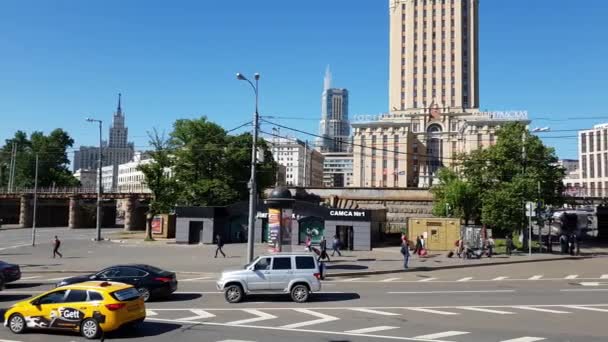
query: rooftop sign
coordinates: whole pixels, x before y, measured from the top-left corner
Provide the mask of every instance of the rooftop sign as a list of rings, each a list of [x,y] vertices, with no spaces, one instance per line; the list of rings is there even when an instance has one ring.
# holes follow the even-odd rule
[[[511,121],[528,120],[528,111],[488,111],[486,112],[481,112],[478,116],[486,118],[491,120],[502,121]]]

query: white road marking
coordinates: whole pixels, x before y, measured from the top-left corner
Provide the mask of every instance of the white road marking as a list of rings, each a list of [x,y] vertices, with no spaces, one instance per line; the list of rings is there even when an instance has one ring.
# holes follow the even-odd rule
[[[601,275],[600,279],[608,279],[608,274],[604,274],[602,275]]]
[[[20,280],[24,280],[35,279],[43,277],[41,276],[27,276],[29,277],[24,277],[20,278]]]
[[[20,341],[12,340],[0,339],[0,342],[22,342]]]
[[[63,276],[65,277],[61,277],[48,279],[46,280],[50,281],[57,281],[66,279],[68,277]]]
[[[546,340],[545,338],[535,337],[523,337],[519,338],[501,341],[502,342],[534,342],[539,341]]]
[[[514,308],[525,310],[535,311],[542,312],[558,314],[569,314],[570,312],[555,310],[542,308],[529,306],[517,306]]]
[[[401,279],[402,278],[387,278],[389,279],[385,279],[380,282],[390,282]]]
[[[583,282],[579,283],[580,285],[585,286],[600,286],[600,282]]]
[[[578,278],[578,275],[569,275],[564,278],[570,280]]]
[[[470,307],[462,308],[462,309],[471,311],[475,311],[489,313],[504,315],[514,314],[513,312],[498,310],[488,309],[484,308]]]
[[[432,278],[421,279],[423,280],[418,280],[418,282],[429,282],[437,279],[438,278],[434,278],[430,277]]]
[[[319,318],[319,319],[308,321],[301,322],[282,326],[282,328],[288,329],[292,329],[318,324],[339,320],[340,318],[324,314],[307,309],[293,309],[296,311],[302,313],[311,315]]]
[[[158,314],[158,313],[152,310],[150,310],[146,309],[146,315],[147,317],[152,316],[157,316]]]
[[[283,331],[307,333],[314,334],[343,336],[366,337],[376,339],[397,340],[404,341],[427,342],[452,342],[454,341],[431,340],[425,340],[414,338],[384,335],[364,334],[356,334],[344,332],[339,332],[322,330],[304,329],[288,329],[281,327],[260,326],[246,325],[239,325],[240,328],[245,328],[263,330],[270,330]],[[162,322],[176,323],[193,324],[193,322],[183,322],[175,320],[167,319],[150,318],[150,320]],[[234,327],[226,323],[201,322],[196,325],[215,326],[223,326]]]
[[[359,329],[355,330],[345,331],[347,333],[359,334],[363,334],[380,331],[390,330],[394,329],[398,329],[400,327],[388,326],[376,326],[378,327],[374,327]]]
[[[234,321],[225,324],[229,325],[243,325],[256,322],[273,319],[277,318],[276,316],[269,314],[266,313],[259,310],[251,309],[244,309],[242,310],[258,317],[254,318],[247,319]]]
[[[216,316],[215,314],[212,314],[204,310],[197,309],[195,310],[190,310],[191,312],[195,314],[195,316],[184,318],[179,319],[179,320],[188,321],[203,319],[212,318]]]
[[[458,282],[465,282],[473,279],[473,277],[464,277],[466,278],[459,279]]]
[[[445,332],[438,333],[434,334],[424,335],[414,337],[414,338],[430,340],[434,340],[443,338],[463,335],[470,334],[469,332],[457,331],[447,331]]]
[[[527,279],[530,280],[539,280],[544,276],[542,275],[535,275],[529,278]]]
[[[459,315],[459,313],[450,312],[437,310],[425,308],[406,308],[409,310],[428,313],[434,314],[445,315]]]
[[[351,278],[343,280],[343,282],[351,282],[356,281],[361,279],[363,278]]]
[[[224,340],[220,341],[217,342],[254,342],[254,341],[238,340]]]
[[[507,276],[501,276],[497,277],[491,280],[494,281],[500,281],[504,280],[508,278]]]
[[[354,308],[349,310],[361,312],[374,314],[388,316],[399,316],[400,314],[382,311],[370,309],[360,308]]]
[[[600,312],[608,312],[608,310],[606,309],[595,308],[591,307],[581,306],[574,306],[568,305],[563,307],[569,308],[581,310],[593,311]]]
[[[18,248],[22,247],[31,246],[31,244],[22,244],[20,245],[16,245],[8,247],[4,247],[0,248],[0,251],[10,249]]]
[[[561,289],[560,292],[604,292],[608,291],[608,289]]]
[[[182,280],[180,281],[184,282],[195,281],[199,280],[203,280],[211,278],[212,277],[201,277],[197,278],[193,278]]]
[[[389,294],[447,294],[470,293],[512,293],[517,292],[514,290],[465,290],[461,291],[421,291],[399,292],[386,292]]]

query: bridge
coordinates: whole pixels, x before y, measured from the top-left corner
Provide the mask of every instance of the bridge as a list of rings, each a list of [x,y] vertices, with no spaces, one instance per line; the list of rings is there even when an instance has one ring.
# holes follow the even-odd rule
[[[32,227],[33,223],[34,193],[36,196],[36,226],[41,227],[48,227],[67,226],[71,228],[90,228],[95,227],[96,219],[96,209],[97,191],[93,188],[73,187],[69,188],[61,187],[54,187],[50,188],[40,188],[35,191],[31,188],[18,188],[11,190],[0,188],[0,217],[4,224],[17,224],[21,227],[26,228]],[[151,196],[150,192],[134,191],[113,191],[102,193],[102,226],[108,227],[115,226],[118,213],[124,213],[124,230],[138,230],[145,229],[145,218]]]

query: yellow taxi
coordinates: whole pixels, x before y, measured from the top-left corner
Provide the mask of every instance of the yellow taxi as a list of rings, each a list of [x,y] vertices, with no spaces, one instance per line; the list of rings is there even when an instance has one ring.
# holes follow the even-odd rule
[[[99,338],[101,334],[116,330],[124,326],[135,325],[142,322],[146,316],[145,304],[140,294],[133,286],[122,283],[91,281],[56,288],[33,298],[14,304],[5,314],[4,324],[14,333],[19,334],[29,329],[46,329],[76,331],[89,340]]]

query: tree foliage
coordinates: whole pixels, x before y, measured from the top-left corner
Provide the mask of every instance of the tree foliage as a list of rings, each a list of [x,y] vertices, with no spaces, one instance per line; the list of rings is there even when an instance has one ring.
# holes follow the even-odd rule
[[[557,165],[558,160],[553,148],[545,146],[539,138],[528,133],[525,125],[518,123],[508,123],[498,130],[496,144],[485,149],[480,149],[458,157],[459,161],[453,169],[443,169],[439,174],[440,184],[432,189],[436,199],[434,214],[445,213],[445,204],[449,203],[456,215],[463,219],[471,219],[499,230],[513,232],[522,227],[525,221],[524,203],[528,201],[536,202],[540,201],[546,205],[562,205],[562,201],[564,169]],[[525,157],[523,152],[525,146]],[[538,189],[540,183],[540,194]]]
[[[29,188],[34,186],[35,178],[35,165],[36,153],[39,157],[38,184],[40,187],[63,186],[74,186],[78,185],[78,181],[71,173],[68,167],[69,166],[68,149],[72,147],[74,142],[67,132],[60,129],[55,129],[47,135],[37,131],[32,133],[29,138],[25,132],[21,131],[17,131],[12,139],[7,139],[0,150],[0,187],[7,187],[9,179],[11,154],[13,143],[17,146],[14,186],[17,188],[22,187]]]

